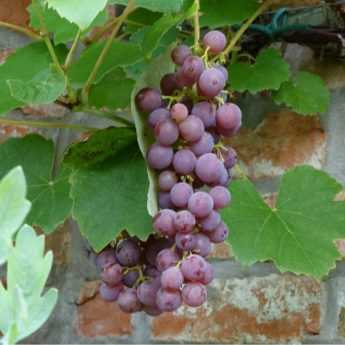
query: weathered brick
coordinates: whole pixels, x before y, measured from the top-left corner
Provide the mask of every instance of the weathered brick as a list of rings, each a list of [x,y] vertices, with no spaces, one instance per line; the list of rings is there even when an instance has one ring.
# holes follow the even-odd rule
[[[212,259],[227,259],[233,257],[231,246],[227,243],[221,243],[219,244],[214,244],[211,252],[209,258]]]
[[[69,111],[68,108],[58,104],[54,103],[50,104],[38,105],[27,106],[23,107],[22,110],[25,115],[30,115],[44,117],[54,117],[61,118],[66,115]]]
[[[29,14],[26,7],[30,4],[31,0],[0,0],[0,20],[3,21],[21,26],[27,26],[29,19]]]
[[[287,274],[283,275],[272,275],[260,278],[254,278],[223,280],[216,280],[209,289],[209,298],[205,306],[195,309],[184,307],[175,313],[168,313],[152,320],[151,325],[152,335],[155,341],[172,341],[200,343],[206,342],[229,343],[272,343],[300,341],[305,333],[318,334],[320,329],[320,285],[312,279]]]

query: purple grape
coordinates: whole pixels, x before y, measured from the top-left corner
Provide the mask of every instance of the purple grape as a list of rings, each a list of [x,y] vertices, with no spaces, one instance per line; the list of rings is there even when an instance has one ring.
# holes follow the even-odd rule
[[[204,70],[204,63],[202,59],[200,57],[196,56],[188,56],[184,61],[181,70],[182,77],[185,83],[187,83],[187,86],[190,86],[197,82]]]
[[[149,165],[152,169],[161,170],[166,168],[172,163],[173,155],[173,149],[170,147],[163,146],[158,144],[159,143],[154,143],[150,148],[147,155],[147,160]]]
[[[174,221],[176,213],[175,211],[168,209],[163,209],[154,217],[153,224],[154,229],[160,234],[164,236],[171,237],[175,236],[176,232],[176,230],[174,226]]]
[[[207,297],[207,291],[206,287],[202,284],[198,283],[188,283],[183,287],[182,292],[182,297],[185,304],[192,307],[196,307],[200,306],[206,301]]]
[[[199,233],[195,235],[196,239],[196,243],[195,247],[193,251],[203,257],[207,257],[210,253],[212,249],[212,246],[210,240],[206,235]]]
[[[132,288],[125,288],[124,290],[120,292],[117,302],[119,306],[122,311],[128,313],[132,313],[137,312],[141,310],[142,306],[137,296],[136,289]]]
[[[150,113],[148,120],[150,127],[154,129],[157,124],[168,119],[169,119],[170,115],[169,111],[167,109],[163,108],[159,108]]]
[[[160,289],[157,294],[157,298],[156,301],[158,308],[162,311],[167,312],[171,312],[176,310],[181,306],[182,302],[181,293],[178,291],[171,291],[163,289]]]
[[[170,209],[174,208],[174,206],[171,200],[170,193],[168,192],[159,192],[158,195],[158,205],[160,209]]]
[[[121,281],[122,279],[122,267],[118,264],[112,264],[114,265],[108,267],[103,270],[101,274],[101,278],[107,285],[112,286],[118,285]]]
[[[226,68],[222,65],[218,65],[220,64],[214,66],[214,67],[219,70],[222,74],[224,78],[225,84],[228,80],[228,72]]]
[[[162,312],[158,307],[156,307],[144,306],[143,309],[144,312],[148,315],[154,317],[158,316],[163,313]]]
[[[144,251],[147,262],[153,266],[155,266],[156,262],[156,258],[159,252],[164,249],[169,248],[173,245],[174,241],[166,238],[154,238],[150,237],[146,244],[145,251]]]
[[[164,75],[160,82],[160,86],[162,94],[168,96],[173,95],[175,91],[179,89],[179,87],[177,83],[176,74],[174,73],[169,73],[165,75]]]
[[[121,284],[117,285],[111,287],[106,284],[104,282],[100,285],[99,292],[102,299],[110,302],[111,301],[115,301],[117,300],[120,293],[123,288],[123,287]]]
[[[202,228],[203,231],[207,233],[211,232],[219,225],[221,221],[221,217],[219,213],[215,211],[213,211],[205,218],[201,219],[200,224]]]
[[[158,90],[150,88],[145,88],[141,90],[140,90],[135,99],[136,104],[139,110],[140,111],[144,113],[150,113],[156,109],[160,108],[162,104],[162,100],[160,92]]]
[[[212,265],[208,262],[207,263],[204,276],[203,277],[200,282],[205,285],[207,285],[211,283],[213,281],[214,277],[214,269]]]
[[[187,175],[193,172],[194,170],[197,158],[196,157],[192,151],[188,149],[181,149],[175,153],[173,160],[173,166],[176,172],[181,175]]]
[[[165,146],[169,146],[174,144],[177,140],[179,136],[179,131],[178,127],[174,121],[170,120],[160,121],[155,127],[155,131],[154,129],[156,139],[161,145]]]
[[[183,210],[176,213],[175,214],[173,220],[174,228],[175,228],[177,232],[187,234],[185,233],[190,233],[193,231],[196,224],[196,220],[194,215],[190,212],[187,210]]]
[[[180,208],[184,208],[187,206],[189,198],[190,198],[193,193],[193,191],[192,187],[188,184],[184,182],[179,182],[181,183],[177,183],[171,190],[170,193],[170,197],[172,202],[175,206]]]
[[[96,265],[98,269],[103,269],[108,267],[116,263],[115,249],[106,249],[97,255],[96,260]]]
[[[217,183],[221,177],[222,169],[223,164],[222,163],[217,157],[215,154],[211,153],[207,153],[198,158],[196,165],[195,171],[197,176],[201,179],[200,180],[207,184]]]
[[[125,239],[119,243],[116,249],[116,257],[118,262],[123,266],[127,267],[131,267],[136,265],[139,263],[141,255],[141,250],[138,244],[135,240],[131,239]]]
[[[191,50],[188,46],[184,45],[179,45],[172,50],[171,57],[174,63],[178,65],[182,65],[186,59],[186,58],[192,54]]]
[[[179,126],[180,134],[184,140],[185,140],[192,143],[197,141],[200,140],[205,130],[203,122],[196,116],[195,115],[191,115],[187,117],[187,119],[180,123]]]
[[[222,186],[217,186],[213,188],[209,192],[214,202],[214,208],[217,209],[221,209],[227,207],[231,200],[231,195],[228,189]]]
[[[221,170],[221,175],[217,184],[224,187],[227,187],[230,181],[230,176],[227,170],[224,165],[222,165]]]
[[[175,240],[177,248],[183,251],[190,251],[194,249],[196,245],[196,237],[194,234],[188,233],[190,234],[177,233],[175,237]]]
[[[214,145],[214,139],[212,135],[207,132],[205,132],[201,138],[201,139],[191,145],[190,148],[192,151],[196,156],[200,156],[207,153],[211,153],[213,149]]]
[[[179,123],[185,120],[188,116],[188,109],[185,104],[181,103],[175,103],[177,104],[173,105],[171,109],[170,108],[171,118],[178,123]]]
[[[200,118],[204,124],[205,128],[207,128],[215,126],[216,122],[216,109],[214,105],[208,102],[204,101],[195,104],[192,109],[192,114]]]
[[[181,287],[183,283],[184,279],[182,273],[178,267],[171,267],[164,271],[163,272],[161,278],[161,285],[163,289],[174,290],[179,290]]]
[[[205,70],[201,75],[198,81],[198,90],[200,95],[210,99],[211,98],[216,97],[223,90],[225,86],[225,82],[223,74],[218,69],[214,68],[210,68],[210,69]]]
[[[160,190],[166,192],[170,192],[170,191],[174,185],[178,182],[178,178],[175,172],[170,170],[166,170],[168,171],[163,171],[159,176],[159,182],[158,182]]]
[[[226,36],[220,31],[216,30],[215,30],[208,32],[203,38],[203,43],[206,48],[208,48],[208,51],[212,54],[218,54],[222,52],[226,46],[227,42]]]
[[[155,278],[159,277],[162,274],[153,266],[147,266],[144,271],[144,275],[148,277]]]
[[[221,243],[225,241],[228,236],[229,232],[227,225],[223,222],[221,222],[216,228],[214,231],[209,234],[209,239],[210,237],[211,242],[216,243]]]
[[[183,260],[180,268],[183,275],[186,280],[192,282],[200,282],[203,278],[205,274],[205,272],[207,268],[207,263],[204,258],[198,255],[194,254]]]
[[[179,260],[179,257],[177,253],[170,249],[162,249],[158,254],[156,260],[156,266],[158,270],[162,272],[168,268],[177,264]]]
[[[188,202],[188,208],[190,212],[194,214],[197,218],[204,218],[208,216],[211,212],[213,209],[214,203],[212,198],[208,193],[204,192],[195,192],[190,198]]]
[[[190,82],[189,81],[185,76],[183,73],[183,72],[182,68],[181,68],[177,70],[176,75],[176,80],[178,88],[182,90],[184,87],[189,86],[190,86]]]
[[[232,103],[227,103],[218,108],[216,115],[216,123],[218,132],[222,135],[226,136],[230,136],[234,134],[238,131],[241,126],[242,117],[242,113],[240,109],[236,104]]]
[[[139,301],[143,304],[147,306],[156,307],[156,296],[158,291],[160,287],[160,280],[159,278],[155,278],[144,282],[139,285],[137,289],[137,294]]]
[[[227,169],[230,169],[234,167],[237,163],[237,154],[235,150],[233,148],[229,147],[225,149],[221,149],[221,154],[224,161],[224,164]]]
[[[123,275],[122,282],[125,286],[129,287],[133,287],[137,281],[139,277],[139,272],[136,270],[131,270],[129,271]]]

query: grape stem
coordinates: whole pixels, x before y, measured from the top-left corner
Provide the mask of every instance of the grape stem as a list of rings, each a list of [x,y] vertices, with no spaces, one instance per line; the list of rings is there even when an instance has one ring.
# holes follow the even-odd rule
[[[0,21],[0,27],[3,27],[20,33],[24,34],[29,37],[35,40],[42,40],[42,36],[38,34],[33,31],[17,25],[11,23],[3,22],[5,21]]]
[[[200,4],[200,0],[195,0],[195,7],[196,7],[194,15],[194,48],[197,53],[200,47],[199,43],[200,39],[200,25],[199,20]]]
[[[70,66],[73,60],[74,54],[78,45],[79,40],[81,35],[81,30],[78,30],[68,54],[65,61],[64,66],[63,66],[66,71]]]

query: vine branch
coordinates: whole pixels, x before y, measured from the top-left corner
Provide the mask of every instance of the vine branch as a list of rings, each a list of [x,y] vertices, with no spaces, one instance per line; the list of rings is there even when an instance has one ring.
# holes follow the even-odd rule
[[[38,34],[33,31],[23,27],[13,24],[2,21],[0,21],[0,27],[3,27],[20,33],[24,34],[29,37],[35,40],[42,40],[42,39],[41,35]]]
[[[200,4],[200,0],[195,0],[195,4],[196,8],[194,16],[194,46],[196,51],[198,51],[200,47],[200,25],[199,20]]]
[[[65,61],[64,66],[63,66],[66,71],[70,66],[73,60],[73,57],[76,49],[78,45],[79,40],[81,35],[81,30],[79,29],[75,37],[71,47]]]

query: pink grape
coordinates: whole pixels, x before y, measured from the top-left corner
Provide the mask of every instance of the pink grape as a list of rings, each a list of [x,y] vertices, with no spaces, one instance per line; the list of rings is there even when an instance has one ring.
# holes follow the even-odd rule
[[[215,185],[219,184],[220,186],[227,187],[231,179],[229,174],[227,170],[224,165],[221,168],[221,175],[217,184],[215,184]]]
[[[197,82],[200,76],[203,72],[205,67],[204,68],[204,63],[202,59],[200,57],[196,56],[188,56],[184,61],[180,72],[185,83],[189,86],[193,85],[196,81]]]
[[[207,153],[211,153],[213,149],[214,145],[214,140],[213,136],[209,133],[205,132],[201,138],[196,142],[192,143],[190,147],[191,151],[197,156],[200,156]]]
[[[184,251],[190,251],[195,249],[196,245],[196,237],[195,235],[190,233],[186,234],[182,233],[177,233],[175,237],[175,240],[177,248]]]
[[[179,125],[180,134],[185,141],[193,143],[201,139],[202,135],[203,135],[205,130],[203,122],[196,116],[194,115],[190,115],[182,122]]]
[[[183,210],[174,214],[173,223],[173,225],[177,232],[186,234],[187,233],[191,233],[196,225],[196,221],[195,217],[192,213],[187,210]]]
[[[226,68],[222,65],[218,65],[220,64],[214,66],[214,67],[219,70],[222,74],[224,78],[225,82],[226,83],[228,79],[228,72]]]
[[[216,228],[214,231],[209,234],[208,235],[212,243],[221,243],[225,241],[228,236],[229,232],[227,225],[223,222],[221,222]]]
[[[227,41],[226,37],[222,32],[217,30],[215,30],[208,32],[203,38],[203,43],[205,47],[209,49],[209,52],[213,54],[217,54],[221,53],[224,49],[227,43]]]
[[[212,211],[207,217],[200,220],[200,224],[202,228],[203,231],[208,233],[213,231],[220,223],[221,221],[221,217],[219,213],[215,211]]]
[[[147,160],[149,165],[152,169],[161,170],[166,168],[172,163],[173,155],[173,149],[170,147],[163,146],[156,143],[151,146],[148,152],[147,156]]]
[[[186,207],[189,199],[193,193],[193,191],[192,187],[188,184],[184,182],[179,182],[181,183],[178,183],[171,189],[170,194],[171,200],[173,204],[177,207],[182,208]]]
[[[170,170],[166,170],[168,171],[163,171],[159,176],[159,182],[158,182],[160,190],[165,192],[169,192],[172,188],[178,181],[178,178],[175,172]]]
[[[159,108],[150,113],[148,120],[150,127],[154,129],[157,124],[168,119],[169,119],[170,115],[169,111],[167,109],[163,108]]]
[[[177,103],[173,105],[170,111],[171,115],[171,118],[177,122],[175,123],[179,123],[185,120],[188,116],[188,109],[185,104],[181,103]]]
[[[216,122],[216,107],[212,104],[211,103],[206,101],[202,101],[202,102],[197,103],[193,106],[192,111],[192,115],[194,115],[200,118],[204,124],[205,128],[207,128],[215,126]]]
[[[96,265],[98,269],[103,269],[108,267],[116,263],[115,249],[106,249],[97,255],[96,260]]]
[[[155,307],[156,305],[156,296],[158,291],[160,287],[160,282],[159,278],[155,278],[157,279],[152,279],[144,282],[139,285],[137,289],[137,294],[139,301],[143,304],[147,306]]]
[[[218,108],[216,115],[216,121],[217,129],[222,135],[229,136],[237,132],[241,125],[242,117],[242,113],[240,109],[236,104],[232,103],[226,103]]]
[[[158,205],[160,209],[172,209],[174,206],[171,200],[170,193],[168,192],[159,192],[158,195]]]
[[[195,254],[193,254],[188,257],[182,261],[181,266],[180,268],[183,275],[186,280],[192,282],[200,282],[203,278],[205,274],[205,272],[207,268],[207,263],[204,258],[199,255]]]
[[[185,175],[192,173],[195,167],[196,161],[197,159],[195,155],[191,150],[187,149],[181,149],[175,153],[173,160],[173,166],[175,170],[178,174]]]
[[[158,254],[156,260],[156,266],[158,270],[162,272],[168,268],[177,264],[179,260],[179,256],[173,250],[169,249],[162,249]]]
[[[228,189],[222,186],[217,186],[213,188],[212,188],[209,193],[212,198],[214,202],[214,208],[216,209],[220,209],[225,208],[229,204],[231,200],[231,196],[230,193]]]
[[[172,50],[171,57],[174,63],[178,65],[182,65],[187,57],[191,55],[192,54],[191,50],[188,46],[184,45],[179,45]]]
[[[213,280],[215,275],[213,266],[208,262],[207,263],[206,268],[204,274],[204,275],[200,281],[202,284],[206,285],[210,284]]]
[[[162,272],[161,279],[161,285],[163,289],[174,290],[179,290],[183,283],[184,279],[182,273],[178,267],[171,267]]]
[[[183,287],[182,292],[182,297],[185,304],[192,307],[196,307],[200,306],[206,301],[207,297],[207,291],[205,286],[199,283],[188,283]]]
[[[198,254],[203,257],[207,257],[210,253],[212,249],[212,246],[209,238],[206,235],[199,233],[195,235],[196,239],[196,244],[194,250],[194,252]]]
[[[163,209],[154,217],[153,224],[154,229],[160,234],[164,236],[171,237],[172,237],[176,234],[176,230],[174,225],[174,221],[176,214],[176,212],[172,210],[168,209]]]
[[[120,283],[122,279],[122,267],[118,264],[112,264],[114,265],[108,267],[103,270],[101,274],[101,278],[106,284],[110,286],[114,286]]]
[[[222,90],[225,86],[225,82],[223,74],[218,69],[214,68],[210,68],[210,69],[205,70],[201,75],[198,81],[198,87],[199,93],[200,95],[208,98],[212,98],[217,96]]]
[[[181,306],[182,302],[181,293],[178,291],[173,291],[162,289],[160,289],[157,294],[156,302],[158,307],[161,311],[167,312],[171,312],[176,310]]]
[[[100,286],[99,291],[101,298],[107,301],[113,301],[117,300],[120,293],[123,288],[123,287],[121,284],[113,286],[109,286],[103,282]]]
[[[196,165],[195,171],[200,180],[207,184],[217,183],[219,180],[221,176],[222,170],[222,162],[218,159],[216,155],[212,153],[207,153],[198,158]]]
[[[190,198],[188,202],[188,207],[189,211],[195,215],[196,217],[201,218],[207,217],[211,212],[213,208],[214,204],[212,197],[207,193],[205,192],[195,192]]]
[[[141,255],[141,250],[137,242],[132,239],[125,239],[120,242],[117,246],[116,251],[116,257],[118,262],[123,266],[127,267],[131,267],[136,265],[139,263]]]
[[[117,302],[119,306],[122,311],[128,313],[132,313],[137,312],[141,310],[142,306],[137,296],[137,294],[136,289],[132,288],[126,288],[120,292]]]
[[[179,136],[179,130],[177,126],[174,121],[170,120],[166,120],[160,122],[156,125],[154,130],[157,141],[162,145],[167,146],[173,145],[177,140]]]
[[[176,74],[174,73],[169,73],[165,75],[164,75],[160,82],[160,86],[162,94],[168,96],[173,95],[175,91],[179,89],[179,87],[177,83]]]
[[[136,104],[139,110],[140,111],[146,113],[150,113],[156,109],[160,108],[162,104],[162,100],[160,92],[158,90],[150,88],[145,88],[141,90],[140,90],[135,99]]]

